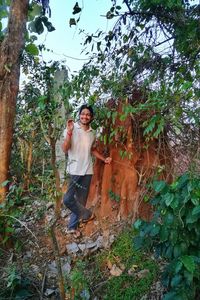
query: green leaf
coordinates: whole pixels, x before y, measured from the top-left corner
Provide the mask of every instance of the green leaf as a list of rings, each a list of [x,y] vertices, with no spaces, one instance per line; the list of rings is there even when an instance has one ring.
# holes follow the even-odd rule
[[[182,85],[182,89],[185,90],[186,90],[192,87],[193,85],[193,83],[188,81],[187,81]]]
[[[164,222],[166,222],[166,225],[169,225],[173,223],[174,222],[174,218],[175,216],[171,213],[167,213],[164,218]]]
[[[34,56],[35,56],[39,55],[39,51],[36,45],[32,43],[28,44],[25,48],[26,52]]]
[[[200,213],[200,205],[196,206],[198,207],[193,208],[192,213],[192,215],[195,215]]]
[[[136,236],[133,240],[134,246],[136,250],[142,249],[140,248],[143,246],[144,242],[144,238],[139,236]]]
[[[198,219],[198,215],[197,214],[193,214],[191,213],[193,212],[189,211],[186,217],[186,224],[191,224],[195,223]]]
[[[183,265],[181,261],[177,261],[175,264],[175,273],[179,273]]]
[[[149,122],[147,127],[145,129],[143,135],[145,135],[151,132],[152,132],[155,127],[157,120],[158,122],[159,117],[158,115],[154,115],[150,120],[150,122]]]
[[[178,244],[177,243],[174,247],[173,252],[174,257],[176,258],[180,257],[181,253],[182,254],[180,245]]]
[[[139,219],[138,220],[134,222],[133,227],[134,225],[134,228],[138,230],[140,227],[142,223],[142,221],[143,220]]]
[[[180,259],[183,264],[187,270],[191,273],[193,273],[195,269],[195,265],[194,260],[192,256],[184,255],[186,256],[182,256]]]
[[[154,225],[150,232],[150,236],[155,236],[159,233],[160,229],[160,226],[158,225]]]
[[[160,238],[161,242],[167,241],[168,239],[169,232],[167,228],[167,226],[162,226],[161,230],[160,231]]]
[[[165,294],[163,298],[163,300],[175,300],[176,298],[176,293],[174,292],[170,292],[166,294]]]
[[[182,276],[179,274],[175,275],[171,280],[171,287],[176,288],[180,283],[182,279]]]
[[[156,192],[161,192],[167,185],[165,181],[154,181],[153,183],[153,187]]]
[[[29,291],[26,289],[21,289],[16,292],[15,300],[29,299],[32,295],[33,297],[33,294]]]
[[[170,205],[174,199],[174,194],[167,192],[169,193],[164,194],[163,198],[165,202],[166,206],[170,206]]]
[[[55,30],[55,27],[53,27],[52,23],[48,21],[48,18],[43,16],[42,19],[43,24],[45,25],[49,33],[50,32],[51,32]]]
[[[6,180],[0,184],[0,187],[4,187],[7,186],[8,182],[9,184],[9,180]]]
[[[70,28],[72,25],[76,25],[76,20],[74,18],[70,18],[69,22]]]
[[[14,228],[10,227],[6,227],[5,230],[5,232],[9,233],[13,233],[14,232]]]
[[[35,3],[34,3],[31,10],[30,9],[29,16],[30,16],[29,21],[30,19],[32,20],[37,16],[41,14],[42,12],[42,7],[39,5]]]
[[[33,21],[35,27],[35,31],[33,31],[39,33],[37,34],[42,34],[44,30],[44,27],[42,23],[42,19],[39,17],[38,17],[34,20],[36,21]]]
[[[82,9],[80,8],[78,2],[76,2],[75,6],[73,8],[73,14],[76,14],[80,13]]]
[[[185,186],[186,184],[189,179],[189,175],[187,173],[183,174],[179,179],[176,187],[177,190],[183,188],[184,184]]]

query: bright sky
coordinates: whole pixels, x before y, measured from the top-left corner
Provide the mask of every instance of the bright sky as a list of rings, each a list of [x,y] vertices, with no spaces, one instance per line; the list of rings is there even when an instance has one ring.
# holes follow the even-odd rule
[[[39,42],[45,44],[47,48],[53,50],[53,53],[51,52],[44,53],[43,58],[46,60],[54,59],[52,60],[65,60],[67,66],[71,72],[78,71],[86,60],[83,60],[87,57],[83,54],[81,54],[82,47],[81,44],[85,39],[84,34],[79,35],[79,29],[84,29],[86,33],[94,33],[99,28],[104,31],[108,31],[110,26],[111,22],[106,19],[105,15],[111,6],[111,1],[107,0],[83,0],[78,2],[80,7],[83,8],[80,16],[80,20],[78,26],[74,26],[70,27],[69,22],[70,18],[78,18],[80,14],[72,15],[73,8],[77,0],[50,0],[51,14],[50,20],[56,29],[56,30],[52,32],[43,34],[39,38]]]

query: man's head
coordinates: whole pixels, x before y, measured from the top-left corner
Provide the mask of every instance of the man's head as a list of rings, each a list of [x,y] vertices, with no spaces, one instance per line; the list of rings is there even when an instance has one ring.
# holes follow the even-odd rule
[[[85,125],[89,125],[93,119],[94,114],[93,111],[92,107],[88,105],[85,104],[81,106],[79,110],[79,119],[81,123],[81,124]]]

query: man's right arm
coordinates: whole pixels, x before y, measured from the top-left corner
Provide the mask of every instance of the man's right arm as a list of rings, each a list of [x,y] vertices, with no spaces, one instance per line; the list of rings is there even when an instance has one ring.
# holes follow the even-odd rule
[[[67,132],[66,136],[62,145],[62,149],[64,153],[68,153],[66,152],[70,149],[71,145],[71,142],[72,132],[70,133],[71,132]]]
[[[62,146],[61,146],[64,153],[68,153],[66,152],[70,149],[71,145],[71,140],[73,132],[74,127],[74,123],[72,119],[68,119],[66,124],[66,128],[64,132],[64,136],[65,138],[63,143]]]

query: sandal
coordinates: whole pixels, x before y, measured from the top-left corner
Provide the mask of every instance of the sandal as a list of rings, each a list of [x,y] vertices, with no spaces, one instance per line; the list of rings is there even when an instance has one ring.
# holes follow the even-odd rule
[[[87,219],[81,219],[80,222],[79,227],[81,227],[81,225],[85,224],[89,222],[90,222],[96,218],[95,214],[93,214]]]

